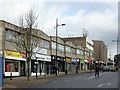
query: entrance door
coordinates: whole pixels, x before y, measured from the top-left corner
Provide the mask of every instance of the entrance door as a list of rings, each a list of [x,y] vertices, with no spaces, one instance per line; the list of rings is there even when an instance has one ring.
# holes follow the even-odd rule
[[[25,76],[25,63],[26,62],[22,61],[20,63],[20,74],[21,76]]]

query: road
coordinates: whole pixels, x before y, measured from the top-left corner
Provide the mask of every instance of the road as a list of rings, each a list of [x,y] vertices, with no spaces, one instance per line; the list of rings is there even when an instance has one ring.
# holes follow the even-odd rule
[[[61,78],[54,80],[51,81],[46,83],[47,84],[38,85],[40,86],[31,87],[34,88],[118,88],[118,72],[100,72],[100,76],[99,77],[95,77],[94,74],[95,73],[87,73],[77,74],[71,75]]]

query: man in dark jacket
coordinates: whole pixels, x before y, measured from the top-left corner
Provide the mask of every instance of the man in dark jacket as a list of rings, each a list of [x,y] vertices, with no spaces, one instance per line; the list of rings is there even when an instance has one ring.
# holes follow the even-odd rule
[[[95,68],[95,78],[97,73],[98,77],[99,77],[99,68],[98,64]]]

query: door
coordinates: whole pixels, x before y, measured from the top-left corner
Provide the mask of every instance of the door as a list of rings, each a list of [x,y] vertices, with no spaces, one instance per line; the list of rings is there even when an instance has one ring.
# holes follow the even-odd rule
[[[21,76],[25,76],[25,63],[26,62],[22,61],[20,63],[20,74]]]

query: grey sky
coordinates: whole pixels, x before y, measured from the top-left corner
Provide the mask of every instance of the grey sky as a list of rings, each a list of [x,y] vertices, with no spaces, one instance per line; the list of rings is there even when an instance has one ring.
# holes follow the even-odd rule
[[[89,30],[89,37],[90,39],[99,40],[103,40],[109,47],[113,53],[113,55],[116,54],[116,43],[113,43],[112,40],[116,39],[118,31],[118,5],[117,7],[118,3],[116,2],[46,2],[39,2],[39,0],[34,0],[34,2],[32,2],[28,0],[20,2],[20,0],[12,0],[15,2],[10,2],[4,1],[2,0],[0,3],[0,12],[1,10],[0,18],[11,23],[16,24],[18,23],[18,19],[20,15],[24,14],[31,6],[35,8],[38,11],[39,15],[38,21],[40,30],[41,29],[43,29],[43,31],[49,35],[55,35],[55,31],[54,26],[55,28],[55,23],[56,17],[58,17],[59,23],[64,23],[67,25],[64,27],[59,27],[59,36],[62,37],[68,37],[69,35],[78,36],[82,36],[82,29],[85,28],[88,32]],[[45,0],[41,0],[43,1]]]

